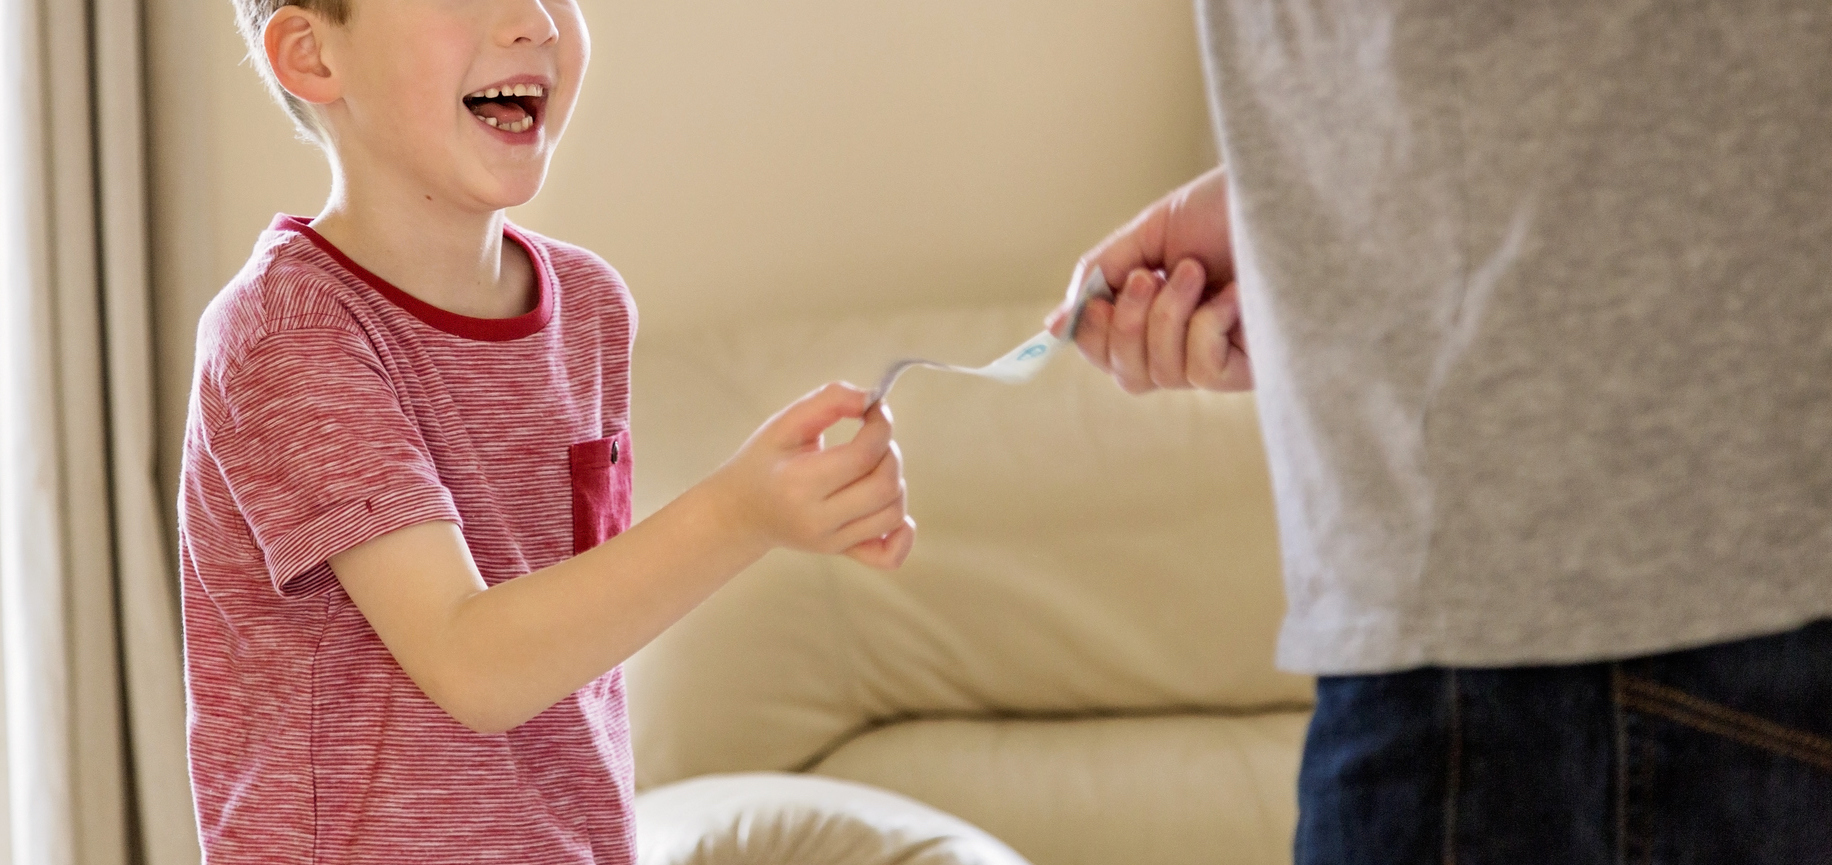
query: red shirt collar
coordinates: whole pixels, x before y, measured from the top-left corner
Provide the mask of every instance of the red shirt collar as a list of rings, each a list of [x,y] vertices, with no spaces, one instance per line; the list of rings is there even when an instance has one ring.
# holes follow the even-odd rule
[[[415,297],[378,276],[354,261],[314,229],[306,218],[281,214],[272,221],[270,231],[296,231],[324,251],[342,267],[375,290],[389,301],[433,328],[463,338],[485,341],[509,341],[532,335],[543,329],[552,316],[554,291],[551,269],[541,250],[515,226],[504,223],[504,236],[526,250],[536,274],[538,301],[534,309],[524,314],[508,318],[481,318],[466,316],[440,308]]]

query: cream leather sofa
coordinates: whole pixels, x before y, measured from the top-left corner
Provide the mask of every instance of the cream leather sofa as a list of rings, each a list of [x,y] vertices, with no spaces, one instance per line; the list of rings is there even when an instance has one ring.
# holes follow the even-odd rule
[[[645,863],[1019,863],[1012,850],[1036,865],[1287,863],[1297,757],[1311,694],[1309,680],[1275,671],[1270,657],[1282,604],[1267,483],[1251,397],[1187,393],[1128,397],[1076,357],[1063,357],[1038,380],[1020,388],[922,369],[908,374],[891,397],[920,541],[904,570],[884,575],[841,560],[775,552],[627,664],[639,783],[639,830]],[[648,513],[720,463],[772,411],[831,377],[869,384],[888,360],[910,354],[983,363],[1037,330],[1048,299],[1034,305],[901,311],[849,318],[752,321],[741,327],[642,336],[638,346],[634,445],[639,513]]]

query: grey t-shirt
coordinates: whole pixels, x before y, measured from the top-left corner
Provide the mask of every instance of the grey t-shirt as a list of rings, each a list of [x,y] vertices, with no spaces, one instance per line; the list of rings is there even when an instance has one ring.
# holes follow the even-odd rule
[[[1278,508],[1290,609],[1279,652],[1285,667],[1325,673],[1387,671],[1428,664],[1507,665],[1616,658],[1788,629],[1832,613],[1832,9],[1828,0],[1513,0],[1202,0],[1202,23],[1220,141],[1231,179],[1238,276]]]

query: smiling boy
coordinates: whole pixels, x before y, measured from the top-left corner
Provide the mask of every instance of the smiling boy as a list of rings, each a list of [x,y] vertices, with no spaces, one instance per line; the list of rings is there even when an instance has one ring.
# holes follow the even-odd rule
[[[783,409],[710,477],[640,524],[630,526],[629,354],[636,316],[620,277],[592,253],[507,225],[502,211],[535,195],[573,107],[590,52],[585,25],[571,0],[234,0],[257,65],[304,133],[325,150],[335,180],[317,218],[277,217],[246,265],[203,316],[186,442],[180,518],[192,778],[209,863],[627,863],[633,860],[631,755],[618,664],[773,546],[846,554],[879,568],[899,566],[914,540],[889,418],[852,387],[832,384]],[[821,432],[843,417],[865,418],[852,441],[826,448]]]

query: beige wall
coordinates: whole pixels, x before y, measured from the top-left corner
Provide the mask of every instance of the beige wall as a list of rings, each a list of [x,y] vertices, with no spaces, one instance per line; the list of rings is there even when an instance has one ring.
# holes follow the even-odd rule
[[[1190,0],[772,0],[582,0],[595,39],[595,55],[578,113],[543,194],[514,217],[533,228],[596,249],[625,273],[639,301],[645,334],[764,309],[875,308],[989,298],[1049,297],[1059,291],[1076,254],[1153,197],[1211,162]],[[328,177],[317,152],[298,140],[243,58],[228,0],[149,0],[156,269],[162,339],[160,362],[169,478],[188,387],[193,324],[204,303],[239,267],[256,235],[276,210],[315,214]]]

